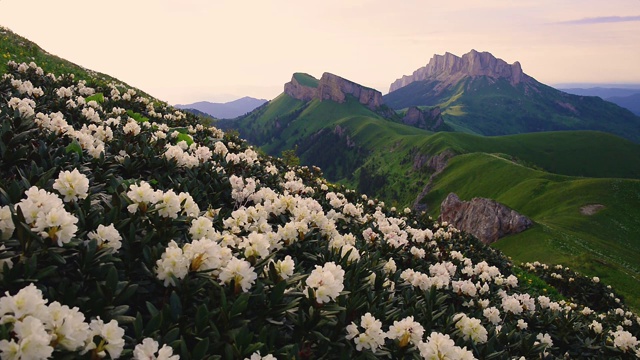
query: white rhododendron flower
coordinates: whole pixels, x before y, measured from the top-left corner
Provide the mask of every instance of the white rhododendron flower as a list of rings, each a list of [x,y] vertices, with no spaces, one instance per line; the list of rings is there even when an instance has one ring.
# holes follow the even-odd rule
[[[232,189],[231,197],[239,204],[245,202],[245,200],[255,193],[257,184],[254,178],[244,178],[233,175],[228,178],[229,179]]]
[[[386,335],[382,328],[382,323],[369,313],[366,313],[361,317],[360,326],[364,331],[361,332],[358,327],[354,322],[347,326],[347,334],[346,338],[349,340],[353,339],[356,346],[356,350],[361,351],[364,349],[375,351],[384,345]]]
[[[184,245],[183,250],[184,256],[188,262],[190,271],[212,271],[212,275],[217,275],[222,267],[226,265],[231,258],[226,254],[230,254],[230,251],[219,244],[217,242],[207,238],[201,238]]]
[[[392,258],[391,258],[385,263],[384,267],[384,271],[388,274],[392,274],[396,272],[397,270],[397,268],[395,260]]]
[[[54,346],[69,351],[75,351],[83,349],[90,335],[89,324],[84,322],[85,316],[76,308],[70,308],[57,302],[46,305],[47,300],[43,298],[42,293],[33,283],[18,291],[16,295],[12,296],[7,292],[4,297],[0,298],[0,324],[12,324],[11,333],[13,338],[0,341],[0,355],[3,359],[10,358],[35,359],[48,358],[51,354]]]
[[[410,252],[413,256],[419,259],[423,259],[426,255],[426,251],[424,249],[418,248],[414,246],[415,247],[411,247]]]
[[[390,326],[386,336],[390,339],[398,340],[400,347],[405,347],[410,343],[417,346],[422,340],[424,333],[424,329],[422,325],[414,320],[414,316],[410,316],[398,321],[394,321],[394,324]]]
[[[239,249],[243,249],[245,258],[257,258],[262,259],[268,257],[270,253],[269,249],[271,244],[268,239],[265,235],[260,233],[252,232],[238,244]]]
[[[60,246],[69,242],[76,232],[78,219],[65,210],[62,200],[55,195],[37,187],[33,186],[25,192],[27,198],[22,200],[16,206],[20,208],[25,218],[26,223],[30,225],[33,231],[45,238],[49,238]]]
[[[15,226],[12,219],[12,214],[11,210],[9,206],[2,206],[0,209],[0,231],[2,235],[1,238],[3,240],[7,240],[12,236],[15,229]]]
[[[141,130],[141,128],[137,121],[133,120],[134,119],[129,119],[122,129],[125,134],[130,135],[136,136],[140,134]]]
[[[465,313],[460,313],[455,315],[453,319],[456,323],[455,326],[462,334],[464,339],[467,340],[471,339],[473,342],[481,344],[487,342],[488,336],[488,332],[482,325],[479,319],[468,317]]]
[[[25,117],[30,117],[36,115],[34,110],[36,106],[35,102],[32,100],[27,98],[23,99],[15,98],[10,99],[8,106],[19,111],[20,116]]]
[[[181,204],[179,196],[172,190],[169,190],[159,195],[156,204],[156,209],[158,209],[158,214],[164,217],[176,219],[181,209]]]
[[[45,238],[49,238],[60,246],[70,241],[78,229],[77,225],[78,219],[69,213],[63,208],[57,208],[45,213],[40,213],[37,218],[33,230]]]
[[[341,257],[344,257],[348,255],[347,262],[350,263],[356,262],[360,260],[361,256],[359,252],[356,247],[350,244],[345,244],[345,245],[341,247],[341,252],[340,250]]]
[[[245,358],[245,360],[277,360],[277,358],[270,354],[263,356],[262,357],[260,351],[256,351],[258,352],[253,353],[250,358]]]
[[[129,190],[126,195],[133,203],[127,207],[128,211],[131,213],[135,213],[139,210],[145,212],[150,205],[157,203],[160,199],[162,192],[160,191],[155,191],[146,181],[141,181],[140,185],[132,184],[130,185]]]
[[[503,311],[508,312],[510,312],[514,314],[518,314],[522,313],[523,309],[519,301],[516,299],[512,297],[507,297],[509,298],[504,298],[502,302]]]
[[[189,259],[183,254],[183,250],[179,247],[175,241],[171,240],[161,257],[161,259],[156,260],[156,272],[158,279],[164,281],[164,286],[175,285],[175,281],[174,278],[179,279],[183,279],[188,273],[190,264]]]
[[[56,341],[60,346],[69,351],[75,351],[84,346],[89,335],[89,325],[85,321],[85,316],[81,313],[77,307],[70,308],[57,302],[53,302],[48,307],[50,316],[48,321],[47,328],[50,328],[53,334],[55,334]]]
[[[589,328],[595,332],[597,334],[601,334],[603,329],[603,328],[602,324],[595,320],[593,320],[591,324],[590,323]]]
[[[31,284],[18,291],[17,295],[11,296],[7,291],[4,297],[0,298],[0,315],[1,323],[5,323],[12,322],[23,319],[28,316],[32,316],[38,318],[45,318],[47,313],[46,301],[43,297],[42,292],[33,284]]]
[[[65,202],[74,201],[80,199],[84,199],[88,196],[89,182],[87,177],[76,169],[72,171],[62,171],[54,183],[53,188],[63,195]]]
[[[92,240],[96,240],[98,246],[101,247],[102,246],[110,248],[115,251],[119,250],[121,246],[121,242],[122,238],[120,234],[113,224],[106,226],[100,224],[96,230],[87,234],[88,238]]]
[[[42,321],[34,316],[28,316],[23,319],[15,322],[13,327],[13,331],[17,340],[11,338],[11,341],[3,340],[0,341],[0,356],[4,359],[48,359],[52,354],[54,349],[50,345],[52,336],[48,334]]]
[[[619,330],[610,333],[613,337],[613,346],[625,352],[631,350],[635,350],[639,344],[639,340],[629,332],[625,330]]]
[[[275,268],[281,278],[285,280],[293,275],[295,267],[295,263],[291,256],[287,255],[283,260],[279,260],[274,263]]]
[[[501,321],[501,315],[499,310],[495,307],[488,307],[490,308],[485,308],[483,311],[483,316],[490,322],[495,325],[498,325]]]
[[[189,230],[192,239],[199,239],[203,237],[211,238],[215,238],[216,232],[213,227],[213,223],[208,217],[202,216],[195,219],[191,222],[191,226]]]
[[[443,334],[436,332],[432,332],[428,337],[426,342],[421,342],[418,344],[418,348],[423,359],[430,360],[470,360],[475,359],[472,352],[466,349],[466,347],[462,348],[456,346],[454,341],[447,334]]]
[[[228,284],[234,279],[236,290],[237,292],[241,288],[243,292],[248,292],[251,287],[255,282],[257,275],[249,262],[233,257],[221,271],[219,277],[221,283]]]
[[[314,269],[306,280],[305,282],[307,286],[304,290],[305,297],[309,295],[309,290],[312,290],[315,298],[318,303],[325,303],[336,299],[344,288],[343,282],[345,273],[341,266],[329,261],[322,266],[316,265]]]
[[[90,326],[90,335],[88,338],[89,343],[85,347],[84,352],[93,350],[100,357],[105,357],[107,352],[112,359],[119,358],[124,348],[125,342],[123,337],[125,332],[123,328],[119,327],[116,320],[112,320],[105,324],[99,317],[96,319],[91,321]],[[94,337],[100,337],[99,344],[94,343]]]
[[[180,359],[179,355],[173,355],[173,349],[165,344],[159,350],[159,346],[158,342],[150,338],[145,338],[142,342],[135,347],[133,351],[133,359],[138,360],[178,360]]]

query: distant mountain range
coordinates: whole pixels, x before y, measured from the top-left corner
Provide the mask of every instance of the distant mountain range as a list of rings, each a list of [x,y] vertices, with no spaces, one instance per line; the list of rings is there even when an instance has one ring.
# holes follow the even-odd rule
[[[181,104],[175,105],[176,108],[188,110],[189,109],[194,109],[218,119],[232,119],[248,113],[267,102],[267,100],[248,97],[244,97],[233,101],[224,103],[216,103],[204,101],[188,104]]]
[[[612,87],[597,87],[577,88],[573,87],[569,88],[558,88],[563,91],[572,94],[588,96],[596,96],[630,110],[635,114],[640,116],[640,84],[624,88]]]
[[[415,71],[412,75],[404,76],[391,84],[390,93],[384,96],[384,102],[393,109],[401,109],[413,106],[441,108],[445,122],[457,131],[486,135],[503,135],[532,132],[566,130],[595,130],[607,132],[640,142],[640,118],[628,110],[597,97],[569,94],[541,83],[524,73],[519,63],[509,64],[489,53],[472,51],[459,57],[449,53],[434,56],[426,66]]]

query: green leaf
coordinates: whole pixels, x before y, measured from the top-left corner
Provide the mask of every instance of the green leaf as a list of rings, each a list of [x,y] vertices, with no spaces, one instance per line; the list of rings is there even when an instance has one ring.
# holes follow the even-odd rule
[[[196,345],[192,353],[192,358],[195,359],[203,359],[205,356],[208,350],[209,346],[209,340],[208,338],[204,338]]]
[[[195,320],[196,330],[198,333],[204,330],[208,323],[209,317],[209,313],[207,308],[205,304],[203,304],[198,307]]]
[[[159,329],[162,323],[162,313],[158,313],[150,319],[146,326],[144,330],[144,334],[147,336],[151,336],[153,333]]]
[[[131,110],[127,110],[127,114],[136,121],[140,123],[145,122],[149,122],[149,119],[138,113],[134,112]]]
[[[243,313],[246,309],[248,305],[248,301],[250,296],[248,293],[242,293],[236,300],[233,304],[231,308],[230,315],[230,317]]]
[[[97,93],[93,95],[86,98],[85,97],[85,102],[94,101],[95,101],[102,104],[105,100],[104,95],[101,93]]]
[[[116,269],[113,265],[108,270],[105,284],[108,291],[111,293],[115,292],[117,287],[118,279],[118,274]]]
[[[179,297],[175,291],[172,291],[170,298],[170,303],[171,315],[174,321],[178,320],[182,313],[182,305]]]
[[[43,279],[49,276],[54,273],[58,270],[58,267],[54,265],[52,265],[42,269],[36,274],[35,278],[39,280]]]
[[[194,142],[193,138],[189,135],[188,134],[180,133],[176,138],[176,144],[181,141],[185,141],[189,146],[194,143]]]
[[[163,339],[163,343],[170,343],[176,340],[178,337],[180,333],[180,329],[177,327],[176,327],[167,332]]]
[[[284,295],[284,292],[286,289],[287,284],[286,281],[282,281],[278,283],[272,288],[270,295],[270,299],[272,304],[277,304],[281,302]]]
[[[140,312],[139,311],[136,315],[135,322],[134,320],[133,326],[135,335],[138,339],[142,337],[143,325],[143,321],[142,316]]]
[[[82,156],[82,148],[78,142],[78,141],[74,139],[65,149],[67,154],[68,153],[74,152],[76,153],[80,156]]]
[[[159,310],[151,303],[147,301],[146,304],[147,309],[152,317],[158,314],[159,312]]]

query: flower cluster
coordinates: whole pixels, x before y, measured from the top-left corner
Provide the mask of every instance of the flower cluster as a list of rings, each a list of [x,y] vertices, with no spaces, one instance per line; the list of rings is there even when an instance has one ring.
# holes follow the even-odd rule
[[[9,324],[13,335],[11,339],[0,340],[0,354],[2,358],[43,359],[51,356],[55,348],[63,351],[85,353],[91,350],[103,358],[105,350],[114,359],[119,357],[124,347],[124,330],[113,320],[106,324],[98,318],[89,323],[85,322],[85,317],[77,307],[71,308],[54,301],[47,306],[47,300],[43,298],[42,292],[31,283],[12,296],[7,292],[4,297],[0,298],[0,324]],[[94,338],[99,338],[98,344],[94,343]]]
[[[304,294],[308,296],[312,295],[316,302],[320,303],[320,304],[335,300],[344,288],[343,282],[345,273],[341,266],[329,261],[322,266],[316,265],[314,269],[306,280],[305,282],[307,286],[304,290]]]
[[[139,186],[134,184],[130,185],[129,190],[126,194],[131,203],[127,208],[130,213],[135,213],[139,211],[144,214],[153,209],[157,210],[158,214],[163,217],[176,219],[179,215],[191,216],[192,217],[198,215],[200,211],[198,206],[193,199],[190,194],[183,192],[176,194],[172,189],[165,192],[158,190],[154,190],[149,183],[145,181],[141,181]]]
[[[77,225],[78,219],[74,216],[65,210],[62,200],[54,194],[34,186],[25,191],[26,198],[15,206],[21,210],[27,224],[29,224],[32,230],[44,238],[48,238],[59,246],[69,242],[75,234],[78,229]]]

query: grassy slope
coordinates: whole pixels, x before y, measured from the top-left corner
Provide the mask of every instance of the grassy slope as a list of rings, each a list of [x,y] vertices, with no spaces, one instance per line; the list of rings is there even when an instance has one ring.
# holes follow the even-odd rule
[[[637,205],[640,201],[640,180],[579,178],[556,175],[528,168],[489,154],[476,153],[459,156],[451,160],[446,170],[435,179],[433,191],[424,199],[432,206],[429,211],[435,216],[439,211],[439,205],[449,192],[454,191],[465,201],[473,197],[493,198],[532,218],[537,223],[533,228],[522,233],[499,240],[495,246],[518,261],[541,261],[549,263],[559,263],[590,275],[599,276],[626,295],[628,303],[636,308],[640,306],[640,209]],[[581,215],[579,208],[588,204],[602,204],[607,208],[591,216]]]
[[[301,85],[314,88],[317,88],[319,84],[319,80],[308,74],[304,73],[294,73],[294,77]]]
[[[429,140],[424,150],[430,153],[437,153],[448,148],[453,150],[457,153],[467,153],[478,152],[507,154],[518,161],[540,168],[552,173],[576,176],[595,177],[640,178],[640,145],[624,139],[605,133],[589,131],[564,131],[560,132],[533,133],[504,136],[488,137],[459,133],[437,133]]]

